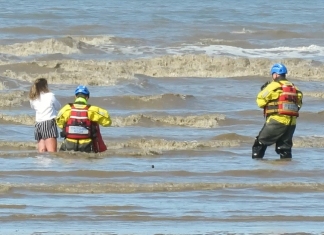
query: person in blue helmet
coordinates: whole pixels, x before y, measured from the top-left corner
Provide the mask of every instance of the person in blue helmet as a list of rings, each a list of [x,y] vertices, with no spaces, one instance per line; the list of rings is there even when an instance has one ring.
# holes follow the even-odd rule
[[[252,159],[262,159],[268,146],[276,143],[275,150],[278,155],[279,154],[281,159],[292,159],[292,147],[293,145],[292,140],[296,127],[296,120],[299,115],[299,111],[302,105],[303,94],[295,85],[287,80],[286,75],[288,72],[286,66],[280,63],[276,63],[272,67],[270,71],[272,77],[272,81],[266,83],[261,87],[261,91],[258,93],[256,101],[258,106],[264,110],[264,115],[266,119],[265,123],[263,127],[256,138],[252,148]]]
[[[67,151],[94,152],[96,153],[105,151],[107,148],[101,136],[99,125],[106,127],[111,126],[112,122],[108,111],[99,107],[91,105],[87,102],[90,97],[90,93],[87,87],[80,85],[75,89],[75,101],[64,106],[59,112],[56,118],[57,125],[62,129],[61,135],[64,139],[59,151]]]

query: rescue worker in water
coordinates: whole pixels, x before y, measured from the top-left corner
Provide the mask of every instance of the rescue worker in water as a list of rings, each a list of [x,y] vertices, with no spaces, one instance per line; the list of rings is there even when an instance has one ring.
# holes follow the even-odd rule
[[[108,149],[107,148],[102,138],[99,125],[106,127],[111,125],[111,119],[107,111],[99,107],[88,104],[88,100],[90,96],[90,93],[87,87],[79,85],[75,91],[75,99],[74,103],[66,104],[59,112],[56,118],[57,125],[62,129],[61,135],[64,139],[59,151],[68,151],[93,152],[102,152]]]
[[[263,127],[256,138],[252,148],[252,159],[262,159],[268,146],[276,143],[275,150],[278,155],[279,154],[281,159],[292,159],[292,147],[293,145],[292,140],[296,126],[296,120],[299,115],[299,111],[302,105],[303,94],[295,85],[286,79],[287,69],[284,64],[278,63],[271,67],[272,82],[268,82],[263,85],[260,92],[258,93],[256,101],[258,106],[264,110],[264,114],[266,121]]]

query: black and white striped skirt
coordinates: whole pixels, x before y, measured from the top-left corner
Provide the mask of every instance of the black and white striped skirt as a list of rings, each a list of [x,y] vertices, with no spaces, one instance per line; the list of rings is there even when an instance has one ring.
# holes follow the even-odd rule
[[[50,119],[52,120],[48,120],[36,123],[35,126],[35,133],[34,131],[35,136],[35,140],[40,141],[38,140],[52,138],[57,138],[58,136],[58,132],[57,125],[55,119]]]

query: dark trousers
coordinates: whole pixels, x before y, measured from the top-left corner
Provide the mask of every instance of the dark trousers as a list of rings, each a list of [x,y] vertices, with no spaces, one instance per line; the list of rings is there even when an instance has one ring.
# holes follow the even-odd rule
[[[86,152],[88,153],[93,152],[92,145],[92,141],[88,143],[81,144],[77,142],[77,143],[69,141],[66,139],[65,139],[62,144],[59,150],[60,151],[73,151]]]
[[[265,123],[259,134],[256,138],[255,142],[252,148],[252,158],[263,158],[265,152],[267,147],[273,144],[276,144],[276,151],[280,156],[282,158],[291,158],[291,151],[293,144],[292,139],[297,125],[285,125],[275,120],[271,119],[269,122]]]

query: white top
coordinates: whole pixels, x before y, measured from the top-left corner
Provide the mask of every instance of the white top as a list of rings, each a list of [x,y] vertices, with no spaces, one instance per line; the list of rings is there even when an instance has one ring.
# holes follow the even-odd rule
[[[35,100],[30,100],[30,102],[31,108],[35,109],[36,113],[36,122],[40,122],[48,120],[55,118],[58,112],[61,107],[61,105],[52,92],[47,92],[49,93],[41,93],[39,98]]]

